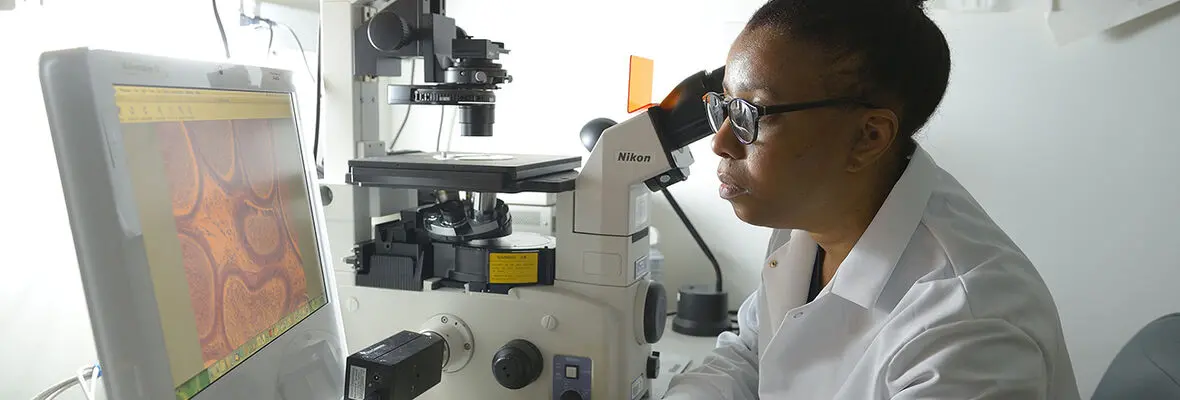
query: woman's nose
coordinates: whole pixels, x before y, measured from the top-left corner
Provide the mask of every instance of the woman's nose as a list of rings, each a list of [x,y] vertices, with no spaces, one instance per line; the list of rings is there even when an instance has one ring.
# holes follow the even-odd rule
[[[727,118],[720,128],[715,134],[712,139],[712,149],[715,154],[723,158],[736,159],[741,159],[745,156],[744,152],[745,146],[740,143],[732,131],[729,120]]]

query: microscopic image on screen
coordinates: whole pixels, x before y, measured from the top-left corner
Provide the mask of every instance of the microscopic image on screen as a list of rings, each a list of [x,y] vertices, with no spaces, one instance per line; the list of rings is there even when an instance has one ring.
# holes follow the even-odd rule
[[[309,299],[299,246],[285,218],[289,213],[276,173],[272,141],[273,132],[267,120],[181,122],[156,124],[159,143],[164,154],[165,172],[170,182],[173,211],[205,366],[222,359],[262,331],[269,328]]]
[[[189,399],[327,303],[303,158],[289,95],[280,93],[118,86],[116,90],[124,149],[161,321],[178,399]]]

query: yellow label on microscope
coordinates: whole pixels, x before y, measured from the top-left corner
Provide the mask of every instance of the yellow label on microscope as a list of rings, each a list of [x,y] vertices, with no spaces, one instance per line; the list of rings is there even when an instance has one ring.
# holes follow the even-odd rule
[[[496,284],[526,284],[538,282],[538,253],[490,253],[489,258],[489,283]]]

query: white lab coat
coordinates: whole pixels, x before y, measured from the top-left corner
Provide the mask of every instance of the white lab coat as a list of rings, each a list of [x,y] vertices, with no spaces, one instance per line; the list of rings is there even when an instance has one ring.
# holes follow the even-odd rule
[[[1080,399],[1054,300],[1032,264],[955,179],[939,167],[920,147],[881,209],[831,281],[811,304],[806,302],[817,245],[808,232],[778,231],[772,236],[760,287],[744,301],[738,312],[740,334],[724,333],[718,338],[716,347],[703,363],[673,378],[664,400],[806,399],[894,399]]]

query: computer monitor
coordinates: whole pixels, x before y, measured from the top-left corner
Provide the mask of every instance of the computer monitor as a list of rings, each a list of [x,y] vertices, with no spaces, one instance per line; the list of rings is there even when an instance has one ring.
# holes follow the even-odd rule
[[[291,72],[221,63],[189,61],[90,49],[70,49],[43,54],[40,72],[48,116],[107,398],[123,400],[196,399],[252,399],[317,400],[342,398],[346,349],[329,255],[312,158],[297,128]]]

